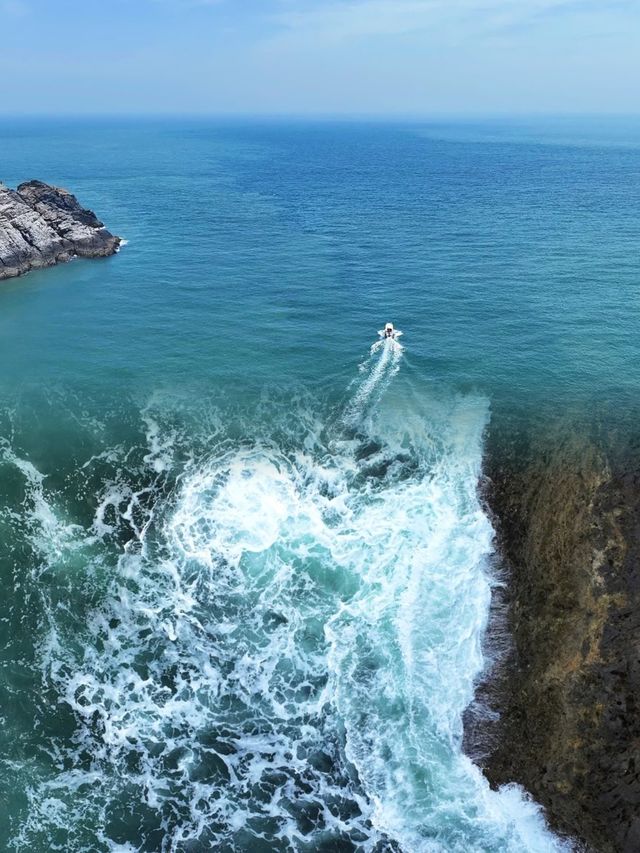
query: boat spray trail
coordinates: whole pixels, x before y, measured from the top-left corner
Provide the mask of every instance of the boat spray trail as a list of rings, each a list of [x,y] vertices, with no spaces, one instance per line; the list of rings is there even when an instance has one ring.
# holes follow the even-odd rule
[[[403,351],[403,347],[398,341],[391,338],[387,338],[376,342],[371,346],[369,357],[359,367],[360,376],[350,385],[350,399],[345,408],[344,421],[348,426],[356,426],[381,396],[392,379],[399,372]]]

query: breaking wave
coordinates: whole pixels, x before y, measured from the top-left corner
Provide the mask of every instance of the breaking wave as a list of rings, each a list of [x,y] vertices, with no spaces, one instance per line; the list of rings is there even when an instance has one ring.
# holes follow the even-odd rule
[[[398,851],[552,851],[561,846],[546,829],[538,807],[516,786],[494,792],[461,749],[463,711],[472,699],[474,679],[483,666],[481,644],[489,610],[490,584],[487,568],[493,533],[476,495],[488,401],[472,395],[437,400],[421,396],[411,379],[388,400],[395,377],[402,368],[402,348],[390,341],[375,347],[338,415],[313,398],[264,399],[257,409],[236,416],[217,410],[202,416],[199,429],[181,429],[175,410],[155,398],[141,411],[141,448],[103,450],[78,467],[76,487],[99,481],[90,520],[71,519],[45,477],[8,445],[0,450],[0,464],[13,468],[24,492],[25,537],[33,551],[43,617],[38,627],[38,661],[43,690],[67,729],[50,735],[47,756],[40,768],[20,768],[28,805],[11,841],[14,848],[86,851],[327,850]]]

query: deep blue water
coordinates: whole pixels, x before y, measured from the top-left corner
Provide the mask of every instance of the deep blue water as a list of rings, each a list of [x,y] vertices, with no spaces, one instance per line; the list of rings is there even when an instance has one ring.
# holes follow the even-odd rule
[[[476,494],[486,426],[506,410],[524,417],[578,407],[621,415],[635,407],[640,383],[637,336],[640,283],[640,119],[423,124],[192,121],[177,120],[3,121],[0,125],[0,178],[10,186],[34,177],[69,188],[129,242],[113,259],[74,262],[0,284],[0,569],[6,594],[1,610],[3,797],[9,805],[0,819],[0,845],[13,850],[160,851],[263,850],[547,851],[557,848],[536,808],[517,787],[492,792],[461,749],[462,717],[480,669],[490,596],[492,531]],[[403,330],[402,344],[369,348],[387,319]]]
[[[637,352],[640,121],[619,120],[608,127],[595,121],[465,125],[314,124],[182,122],[4,122],[0,127],[3,181],[10,184],[35,176],[70,187],[130,243],[119,257],[98,265],[81,262],[2,287],[1,357],[12,364],[10,379],[113,381],[145,387],[186,381],[257,386],[277,375],[312,384],[330,385],[346,376],[388,316],[405,330],[412,365],[437,385],[479,389],[490,396],[518,400],[534,395],[555,398],[624,394],[634,396],[640,380]]]

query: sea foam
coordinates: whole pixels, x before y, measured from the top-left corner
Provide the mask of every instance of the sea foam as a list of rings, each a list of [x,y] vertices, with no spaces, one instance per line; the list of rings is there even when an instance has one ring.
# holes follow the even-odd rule
[[[176,470],[181,435],[154,405],[143,410],[148,486],[128,481],[123,460],[103,486],[92,525],[85,530],[65,524],[37,469],[5,450],[5,459],[21,471],[30,496],[34,546],[49,566],[69,547],[89,549],[86,571],[101,579],[105,593],[78,621],[50,606],[48,630],[40,648],[43,681],[76,722],[72,739],[57,744],[59,770],[29,786],[29,813],[13,840],[19,849],[50,836],[73,850],[193,849],[300,850],[341,847],[366,851],[553,851],[563,846],[547,830],[538,808],[514,785],[495,793],[461,748],[463,711],[473,696],[474,679],[483,667],[482,644],[491,595],[488,565],[493,533],[476,494],[489,404],[482,397],[457,395],[437,400],[419,395],[410,383],[397,393],[393,384],[402,368],[402,349],[385,345],[375,348],[351,388],[343,412],[330,419],[304,396],[286,408],[264,398],[259,417],[247,417],[241,441],[219,428],[206,451]]]

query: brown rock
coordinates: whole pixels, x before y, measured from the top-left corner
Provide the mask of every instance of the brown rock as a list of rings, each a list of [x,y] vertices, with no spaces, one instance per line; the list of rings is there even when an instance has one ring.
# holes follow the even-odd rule
[[[544,427],[491,437],[486,469],[485,497],[494,521],[507,577],[506,617],[513,641],[509,655],[485,693],[501,713],[497,722],[474,723],[469,750],[479,755],[484,740],[483,769],[493,785],[519,781],[546,809],[549,820],[557,830],[582,840],[585,849],[604,853],[640,851],[640,459],[637,444],[627,438],[624,442],[582,423],[563,420]]]

